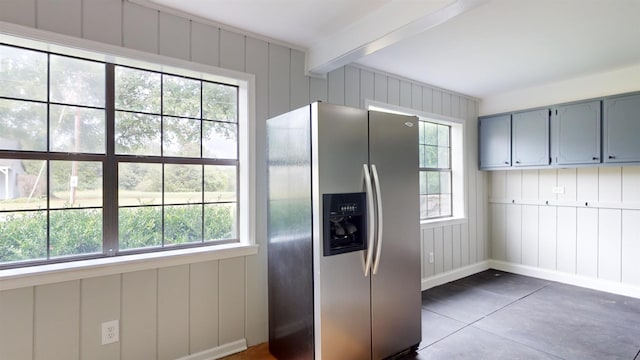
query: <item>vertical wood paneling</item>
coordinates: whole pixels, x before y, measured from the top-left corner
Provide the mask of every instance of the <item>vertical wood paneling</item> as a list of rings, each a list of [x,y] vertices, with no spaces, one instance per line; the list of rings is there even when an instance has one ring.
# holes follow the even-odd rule
[[[433,92],[434,90],[430,88],[423,88],[422,95],[423,112],[424,111],[430,113],[434,113],[433,108]]]
[[[559,207],[557,210],[557,270],[560,271],[570,273],[576,273],[577,233],[577,213],[576,208],[570,207]]]
[[[82,18],[81,8],[82,0],[59,0],[53,1],[41,0],[37,0],[36,13],[36,19],[38,28],[45,30],[78,37],[82,37]]]
[[[244,306],[245,302],[245,258],[221,259],[219,265],[219,342],[223,344],[239,340],[244,338],[245,310]]]
[[[472,263],[478,261],[483,261],[488,254],[488,252],[484,250],[489,247],[490,241],[489,242],[490,225],[485,226],[485,222],[489,218],[484,215],[488,214],[489,206],[485,190],[486,182],[485,184],[486,174],[483,172],[479,172],[480,175],[476,177],[477,217],[476,227],[477,229],[477,235],[475,245],[471,243],[470,255]],[[472,250],[475,246],[475,251]]]
[[[146,270],[122,274],[122,297],[121,310],[122,314],[120,339],[121,345],[121,360],[153,359],[157,357],[156,337],[157,319],[157,270]]]
[[[491,212],[491,229],[492,251],[491,255],[493,259],[506,261],[506,232],[505,205],[501,204],[490,204]]]
[[[522,205],[506,205],[506,215],[505,213],[506,223],[505,227],[506,231],[506,237],[505,241],[506,249],[506,260],[515,263],[522,263]]]
[[[79,359],[79,345],[80,333],[79,328],[80,318],[80,280],[37,286],[35,290],[35,299],[34,360],[74,360]]]
[[[345,105],[345,71],[343,66],[331,72],[327,75],[328,87],[328,102],[334,104],[341,105]]]
[[[269,49],[269,116],[271,117],[282,114],[290,110],[290,49],[278,45],[270,44]]]
[[[374,100],[382,102],[387,102],[388,92],[387,80],[387,76],[379,73],[374,73]]]
[[[159,54],[181,59],[190,60],[190,21],[184,18],[164,13],[159,13]]]
[[[123,2],[123,45],[126,47],[152,53],[158,53],[158,11],[147,8],[128,2]]]
[[[433,113],[442,115],[443,113],[443,102],[442,100],[443,96],[441,91],[437,90],[434,89],[432,95],[433,98],[432,103],[432,111]]]
[[[630,204],[640,205],[640,166],[627,166],[622,168],[622,199],[623,203]]]
[[[433,228],[432,228],[422,230],[423,256],[423,278],[427,278],[431,276],[435,275],[435,266],[434,262],[429,261],[430,257],[429,254],[434,252],[434,237],[435,237]]]
[[[443,227],[439,227],[434,229],[434,274],[438,274],[444,272],[444,252],[443,231]]]
[[[538,194],[540,200],[557,200],[557,195],[553,193],[553,189],[557,184],[557,171],[554,169],[539,170],[539,187]]]
[[[452,268],[455,269],[461,267],[461,236],[460,225],[453,225],[452,228]]]
[[[368,100],[374,100],[374,86],[375,88],[374,81],[375,83],[374,75],[372,72],[365,70],[360,70],[360,83],[361,103],[360,108],[366,108],[365,101]]]
[[[452,96],[450,93],[442,92],[442,106],[441,113],[446,116],[452,116]]]
[[[348,66],[345,69],[345,105],[353,107],[360,107],[360,69]]]
[[[309,92],[309,77],[304,75],[305,59],[305,55],[302,51],[296,50],[291,50],[290,83],[291,81],[290,90],[290,105],[291,109],[296,109],[301,107],[310,103]]]
[[[0,359],[23,360],[33,360],[33,325],[34,287],[23,288],[5,291],[0,291]]]
[[[622,235],[621,231],[622,219],[622,214],[621,210],[605,209],[599,209],[598,248],[598,278],[618,282],[621,280],[621,249]]]
[[[189,354],[189,306],[190,302],[189,297],[190,293],[189,284],[189,265],[183,265],[165,268],[158,269],[158,294],[157,298],[158,314],[158,330],[157,334],[158,342],[158,359],[163,359],[170,360],[185,356]]]
[[[191,59],[192,61],[214,66],[219,66],[219,46],[220,34],[218,28],[193,21],[191,21],[191,35],[190,39]],[[247,54],[247,62],[250,59],[249,54]]]
[[[558,169],[557,186],[564,187],[564,194],[558,194],[557,196],[558,200],[563,201],[576,201],[577,197],[577,174],[576,169]]]
[[[604,203],[618,203],[622,202],[622,174],[621,167],[605,167],[599,168],[598,189],[599,198],[598,201]]]
[[[539,239],[539,213],[538,206],[524,205],[522,207],[522,257],[521,261],[523,265],[538,267]]]
[[[539,228],[538,232],[539,236],[539,266],[546,269],[556,270],[557,264],[557,214],[556,207],[546,206],[541,206],[539,209]]]
[[[218,338],[218,288],[219,282],[218,265],[218,261],[209,261],[190,265],[190,293],[189,297],[190,305],[190,352],[191,354],[213,348],[219,345]]]
[[[460,117],[461,107],[461,101],[460,96],[454,95],[452,95],[451,100],[451,116],[455,118],[462,118]]]
[[[82,11],[82,33],[84,38],[92,40],[120,46],[122,45],[122,1],[83,0]]]
[[[328,85],[326,79],[320,79],[315,77],[310,79],[310,98],[311,102],[320,101],[328,102]]]
[[[488,173],[491,178],[490,198],[497,199],[506,199],[506,181],[507,171],[495,171]]]
[[[392,77],[388,77],[387,84],[387,98],[386,102],[393,105],[400,105],[400,81],[397,79]]]
[[[399,102],[401,107],[410,108],[412,108],[412,84],[406,81],[401,81],[400,84],[400,98]]]
[[[581,208],[577,208],[577,250],[576,261],[578,275],[586,276],[596,278],[598,275],[598,214],[598,209]]]
[[[464,266],[469,265],[469,254],[470,244],[469,246],[470,241],[469,222],[460,225],[460,236],[461,242],[460,257],[461,263],[460,261],[460,266]]]
[[[220,55],[220,66],[224,68],[241,71],[244,71],[245,59],[245,36],[222,29],[220,29],[220,37],[219,41],[220,49],[219,51]]]
[[[453,267],[453,241],[452,226],[445,226],[441,229],[443,229],[443,271],[445,272],[450,271]]]
[[[539,183],[538,181],[539,177],[538,170],[523,170],[522,173],[522,200],[538,200],[539,192]]]
[[[505,185],[506,191],[505,200],[518,200],[521,198],[522,190],[522,171],[506,171],[506,183]]]
[[[582,202],[582,201],[589,202],[598,202],[598,168],[594,167],[586,167],[584,168],[577,168],[577,199]]]
[[[101,328],[103,322],[114,320],[120,320],[121,275],[113,275],[81,280],[81,325],[80,323],[81,334],[80,359],[105,360],[115,360],[120,359],[120,342],[104,345],[102,345]]]
[[[8,0],[6,1],[0,1],[0,21],[4,21],[21,25],[31,27],[36,27],[35,4],[36,0]]]
[[[638,263],[638,259],[640,259],[640,211],[636,210],[622,210],[622,282],[631,285],[640,286],[640,273]]]
[[[423,110],[423,87],[420,86],[416,84],[412,84],[411,87],[411,107],[414,109],[419,110]]]

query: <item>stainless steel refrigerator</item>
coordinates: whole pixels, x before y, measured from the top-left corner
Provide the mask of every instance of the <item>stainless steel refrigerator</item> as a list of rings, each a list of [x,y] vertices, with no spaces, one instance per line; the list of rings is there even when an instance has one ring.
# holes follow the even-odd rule
[[[269,292],[269,350],[277,359],[316,359],[335,360],[384,359],[416,348],[421,340],[421,276],[419,232],[418,118],[321,103],[314,103],[267,120],[268,166],[268,270]]]

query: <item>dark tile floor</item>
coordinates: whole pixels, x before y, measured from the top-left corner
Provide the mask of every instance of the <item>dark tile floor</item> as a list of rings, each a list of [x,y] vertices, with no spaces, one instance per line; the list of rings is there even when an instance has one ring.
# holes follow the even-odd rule
[[[631,298],[493,270],[488,270],[463,279],[430,289],[422,293],[422,340],[417,354],[409,355],[406,359],[590,359],[619,359],[640,360],[640,299]]]

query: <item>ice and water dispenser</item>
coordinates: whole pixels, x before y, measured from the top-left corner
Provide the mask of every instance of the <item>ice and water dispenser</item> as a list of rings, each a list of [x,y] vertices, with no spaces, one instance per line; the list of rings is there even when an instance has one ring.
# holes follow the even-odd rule
[[[366,249],[367,245],[366,216],[366,197],[364,192],[357,193],[323,194],[323,251],[324,256],[328,256]]]

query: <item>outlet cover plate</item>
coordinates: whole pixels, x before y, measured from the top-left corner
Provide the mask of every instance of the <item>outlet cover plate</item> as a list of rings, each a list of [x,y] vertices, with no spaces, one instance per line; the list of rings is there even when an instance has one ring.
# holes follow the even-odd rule
[[[113,320],[106,322],[102,323],[102,345],[105,345],[117,342],[119,341],[119,320]]]
[[[564,194],[565,190],[566,189],[562,186],[555,186],[557,187],[553,187],[552,192],[555,194]]]

